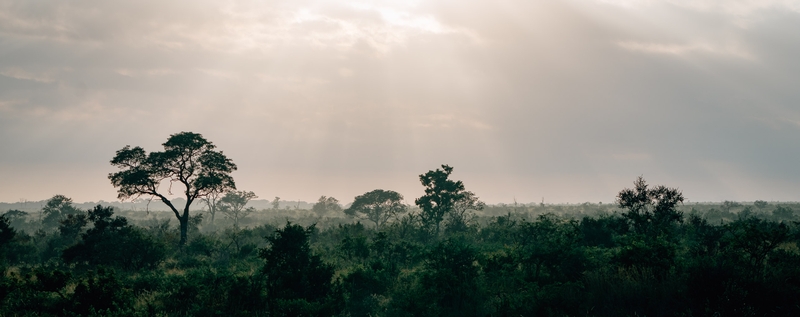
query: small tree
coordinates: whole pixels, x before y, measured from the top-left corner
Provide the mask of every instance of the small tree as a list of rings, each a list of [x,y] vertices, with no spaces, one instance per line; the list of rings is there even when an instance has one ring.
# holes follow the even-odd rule
[[[118,198],[122,200],[146,195],[157,197],[173,211],[180,224],[180,245],[184,245],[187,241],[190,213],[189,208],[194,201],[215,193],[236,188],[230,173],[236,170],[236,165],[220,151],[215,151],[216,146],[198,134],[190,132],[183,132],[172,135],[163,145],[165,151],[146,153],[143,148],[126,146],[117,152],[111,161],[112,165],[122,170],[108,175],[114,187],[118,187]],[[186,202],[181,211],[165,196],[159,185],[166,180],[170,181],[170,188],[167,192],[171,194],[172,183],[183,184]]]
[[[342,211],[342,207],[339,205],[339,201],[336,198],[332,197],[321,196],[318,200],[312,207],[312,211],[319,215],[319,216],[323,216],[329,213]]]
[[[252,191],[248,192],[244,191],[229,191],[220,199],[219,204],[220,211],[222,212],[230,218],[234,220],[234,225],[238,227],[238,221],[251,213],[256,209],[252,208],[246,208],[247,203],[251,200],[258,197]]]
[[[276,196],[271,204],[273,210],[278,210],[280,206],[280,197]]]
[[[375,223],[376,228],[380,229],[390,218],[402,213],[406,212],[406,207],[402,202],[403,196],[395,191],[387,190],[377,189],[355,197],[354,201],[350,207],[344,210],[344,213],[351,216],[369,220]]]
[[[683,221],[683,214],[676,209],[677,205],[683,202],[684,198],[682,194],[679,190],[672,188],[668,188],[662,185],[649,189],[644,179],[640,175],[634,183],[635,187],[632,189],[625,188],[618,194],[617,198],[618,206],[628,210],[621,215],[625,218],[632,224],[636,233],[650,235],[656,235],[667,229],[674,223]]]
[[[44,230],[51,230],[59,226],[59,223],[69,215],[75,215],[81,213],[81,211],[72,205],[72,199],[62,195],[55,195],[47,201],[41,212],[43,216],[42,223]]]

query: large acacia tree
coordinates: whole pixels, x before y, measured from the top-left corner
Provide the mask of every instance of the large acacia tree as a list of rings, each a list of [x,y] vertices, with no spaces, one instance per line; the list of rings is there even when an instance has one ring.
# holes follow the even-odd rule
[[[344,213],[351,216],[369,220],[375,223],[377,229],[380,229],[390,218],[406,211],[406,206],[402,203],[403,196],[395,191],[387,190],[377,189],[355,197],[354,201],[350,207],[344,210]]]
[[[181,132],[170,136],[167,142],[163,143],[164,151],[147,153],[143,148],[126,146],[118,151],[110,163],[122,170],[108,175],[114,186],[118,188],[118,198],[122,200],[139,197],[143,195],[158,198],[172,210],[179,221],[181,234],[180,245],[186,244],[189,219],[189,208],[194,201],[215,193],[235,189],[235,183],[229,173],[236,170],[237,166],[220,151],[215,151],[216,146],[197,133]],[[185,205],[180,210],[166,197],[160,186],[165,179],[171,182],[166,192],[171,194],[172,185],[177,182],[184,187]]]

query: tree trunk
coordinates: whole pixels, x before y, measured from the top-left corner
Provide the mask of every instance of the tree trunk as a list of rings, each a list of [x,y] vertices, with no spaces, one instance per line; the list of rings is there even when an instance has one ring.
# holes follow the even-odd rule
[[[189,216],[188,218],[188,213],[184,213],[184,216],[179,218],[180,226],[180,240],[179,244],[181,247],[185,245],[187,241],[188,224]]]

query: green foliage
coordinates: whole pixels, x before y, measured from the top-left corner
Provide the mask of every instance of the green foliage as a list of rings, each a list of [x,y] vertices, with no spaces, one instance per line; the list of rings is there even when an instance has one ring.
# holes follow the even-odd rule
[[[58,230],[39,230],[32,234],[13,229],[7,216],[0,217],[0,248],[6,253],[0,264],[0,316],[726,316],[800,316],[800,224],[791,218],[799,204],[774,203],[770,206],[724,204],[696,204],[681,206],[682,194],[664,186],[650,187],[639,177],[634,188],[621,191],[616,205],[494,205],[476,213],[481,205],[476,197],[448,178],[452,168],[443,165],[444,170],[430,171],[431,210],[412,210],[395,221],[371,220],[369,225],[327,211],[324,218],[299,211],[291,211],[303,226],[287,222],[281,229],[270,224],[241,228],[237,225],[219,230],[203,224],[203,213],[186,218],[191,238],[179,248],[180,229],[154,214],[149,220],[122,217],[111,208],[98,206],[87,212],[69,212],[59,218]],[[440,219],[429,211],[450,204]],[[436,218],[442,230],[436,233]]]
[[[388,220],[398,215],[406,212],[406,206],[402,203],[403,196],[395,191],[387,190],[377,189],[355,197],[350,207],[344,210],[344,213],[350,216],[369,220],[375,223],[376,228],[380,229]]]
[[[85,263],[92,266],[103,265],[113,266],[128,270],[136,270],[154,267],[164,259],[165,251],[163,246],[146,235],[139,229],[129,225],[124,217],[111,218],[113,214],[113,208],[98,206],[89,211],[89,218],[95,226],[82,235],[82,241],[75,245],[64,250],[62,257],[66,263]]]
[[[261,271],[266,277],[266,288],[271,314],[277,316],[307,316],[330,315],[334,309],[330,300],[332,293],[332,280],[334,268],[323,262],[319,256],[312,253],[308,242],[309,236],[313,233],[314,227],[305,228],[288,223],[284,228],[276,230],[274,235],[265,237],[269,242],[269,246],[259,251],[259,257],[266,261]]]
[[[62,195],[56,195],[49,199],[41,211],[43,215],[42,224],[44,230],[51,230],[57,227],[61,221],[65,219],[69,215],[73,215],[81,213],[81,211],[72,205],[72,199]]]

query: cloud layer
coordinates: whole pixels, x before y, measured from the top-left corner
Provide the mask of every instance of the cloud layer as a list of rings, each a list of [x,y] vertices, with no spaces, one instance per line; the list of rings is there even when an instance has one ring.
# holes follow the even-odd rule
[[[313,200],[322,194],[344,200],[376,188],[400,190],[410,203],[423,192],[416,176],[445,163],[455,167],[455,176],[487,202],[534,201],[570,202],[609,201],[640,174],[651,182],[681,188],[689,200],[798,200],[800,148],[800,59],[800,1],[576,1],[503,1],[140,1],[92,2],[0,1],[0,200],[43,199],[57,193],[83,200],[113,199],[116,193],[106,178],[112,153],[128,143],[156,151],[169,135],[183,130],[203,133],[241,167],[234,176],[240,188],[255,191],[260,197]]]

